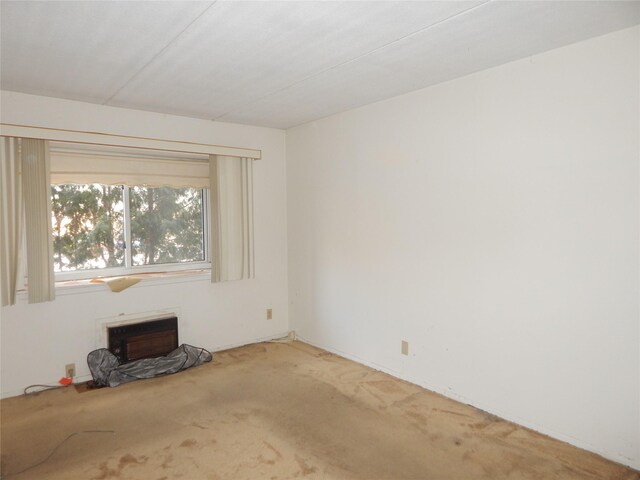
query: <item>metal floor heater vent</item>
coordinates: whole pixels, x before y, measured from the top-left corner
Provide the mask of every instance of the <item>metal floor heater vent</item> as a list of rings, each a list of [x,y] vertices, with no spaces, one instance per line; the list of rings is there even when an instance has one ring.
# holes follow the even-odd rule
[[[176,316],[108,328],[108,349],[122,363],[145,358],[151,358],[163,356],[178,348],[178,320]]]

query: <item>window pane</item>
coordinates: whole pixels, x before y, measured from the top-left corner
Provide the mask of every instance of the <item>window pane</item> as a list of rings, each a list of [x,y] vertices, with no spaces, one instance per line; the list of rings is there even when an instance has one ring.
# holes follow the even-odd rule
[[[52,222],[54,253],[54,268],[56,272],[124,266],[124,232],[123,219],[124,213],[123,186],[89,185],[52,185]]]
[[[204,261],[204,251],[202,190],[190,188],[164,188],[130,187],[130,213],[133,266],[142,265]]]

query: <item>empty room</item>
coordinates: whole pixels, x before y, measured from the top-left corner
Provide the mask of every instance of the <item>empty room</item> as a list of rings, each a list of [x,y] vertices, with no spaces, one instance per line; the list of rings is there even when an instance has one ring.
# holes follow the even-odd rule
[[[0,1],[0,480],[314,480],[640,480],[640,1]]]

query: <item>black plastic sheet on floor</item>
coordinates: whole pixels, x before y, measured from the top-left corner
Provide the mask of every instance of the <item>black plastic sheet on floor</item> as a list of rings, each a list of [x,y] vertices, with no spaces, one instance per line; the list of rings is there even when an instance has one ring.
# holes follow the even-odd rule
[[[90,352],[87,357],[87,362],[96,386],[107,386],[111,387],[137,380],[172,374],[208,362],[212,360],[212,354],[205,349],[183,344],[165,356],[132,361],[121,365],[116,357],[107,349],[103,348]]]

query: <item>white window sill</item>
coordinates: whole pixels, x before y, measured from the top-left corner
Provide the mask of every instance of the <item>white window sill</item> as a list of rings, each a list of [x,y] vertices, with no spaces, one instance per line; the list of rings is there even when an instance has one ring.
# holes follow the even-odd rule
[[[139,279],[140,282],[128,288],[142,288],[163,285],[192,282],[210,281],[210,269],[199,269],[197,270],[187,270],[167,272],[140,273],[125,275],[117,275]],[[87,293],[107,292],[113,294],[118,294],[115,292],[111,292],[106,283],[97,283],[91,282],[91,279],[83,279],[79,280],[70,280],[56,281],[55,286],[56,296],[60,296]],[[18,292],[18,298],[23,297],[26,302],[27,297],[27,293],[25,289]],[[95,277],[103,279],[112,278],[114,277]]]

